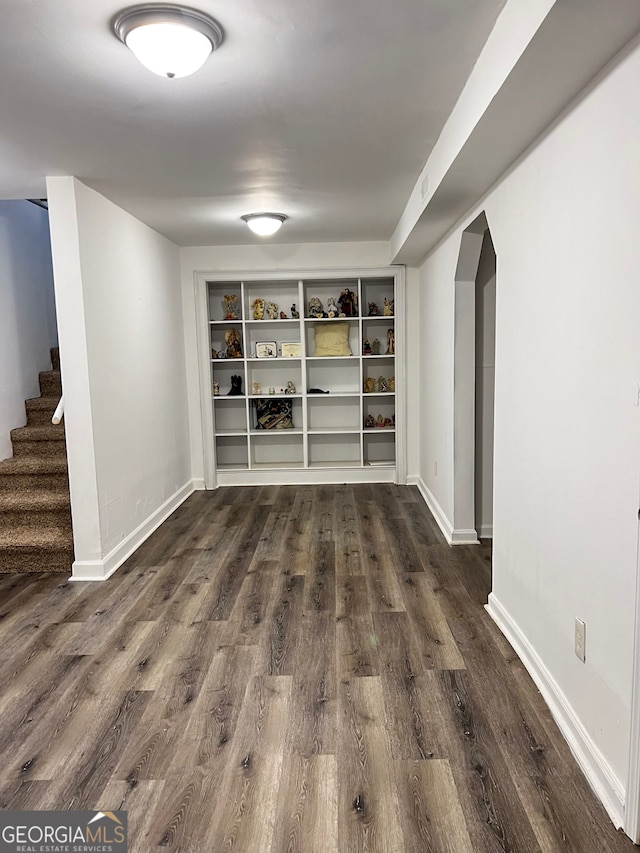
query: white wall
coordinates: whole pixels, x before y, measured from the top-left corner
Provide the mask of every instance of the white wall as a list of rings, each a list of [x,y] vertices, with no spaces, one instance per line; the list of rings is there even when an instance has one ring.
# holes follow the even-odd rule
[[[261,271],[272,274],[278,271],[378,267],[389,266],[389,244],[385,242],[361,242],[357,243],[335,243],[266,245],[181,248],[182,283],[189,398],[189,409],[191,429],[191,463],[194,479],[204,482],[202,424],[196,325],[196,311],[194,281],[194,272],[227,272],[231,273]],[[410,396],[407,422],[413,424],[416,420],[412,407],[417,401]],[[407,459],[409,471],[418,471],[416,457]],[[415,291],[415,279],[408,277],[408,291]],[[415,435],[409,449],[417,450],[417,440]],[[410,374],[415,377],[416,371],[413,367]]]
[[[10,457],[12,452],[9,431],[26,423],[24,401],[29,398],[39,396],[38,375],[40,371],[51,369],[50,348],[57,345],[57,339],[48,216],[46,210],[26,201],[0,201],[0,459]]]
[[[76,557],[74,576],[104,575],[113,569],[191,489],[185,364],[178,247],[74,178],[51,178],[48,183],[65,402]]]
[[[636,50],[611,72],[491,193],[484,204],[498,259],[496,353],[493,611],[556,699],[564,725],[614,819],[619,816],[627,778],[637,560],[637,516],[640,473],[640,412],[636,382],[640,381],[640,289],[637,284],[640,255],[638,228],[640,113],[630,107],[640,74],[640,50]],[[421,265],[423,341],[422,356],[422,478],[446,515],[452,513],[452,384],[454,279],[462,229],[479,214],[477,209]],[[573,656],[574,616],[587,621],[586,664]],[[438,476],[433,476],[433,460],[439,461]]]

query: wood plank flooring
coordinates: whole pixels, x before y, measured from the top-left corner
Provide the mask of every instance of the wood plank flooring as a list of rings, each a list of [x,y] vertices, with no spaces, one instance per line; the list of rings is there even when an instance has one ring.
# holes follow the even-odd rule
[[[111,579],[102,584],[67,583],[58,576],[0,576],[0,809],[127,809],[131,851],[197,853],[498,853],[616,853],[636,848],[614,828],[589,789],[522,665],[482,608],[490,587],[490,554],[486,546],[448,548],[414,487],[364,486],[224,488],[193,494]]]

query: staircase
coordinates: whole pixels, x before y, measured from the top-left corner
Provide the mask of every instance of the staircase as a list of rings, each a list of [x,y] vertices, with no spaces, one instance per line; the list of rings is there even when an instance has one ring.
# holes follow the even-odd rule
[[[51,349],[52,369],[39,374],[41,396],[26,401],[27,425],[10,431],[14,456],[0,462],[0,573],[15,572],[52,572],[71,573],[73,558],[73,547],[64,424],[52,425],[51,420],[62,393],[58,349]]]

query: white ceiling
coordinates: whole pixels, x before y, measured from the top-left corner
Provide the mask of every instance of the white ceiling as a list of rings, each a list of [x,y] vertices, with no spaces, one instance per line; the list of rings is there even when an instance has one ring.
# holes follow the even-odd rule
[[[181,245],[234,245],[259,241],[238,218],[244,213],[265,209],[283,212],[291,217],[273,242],[389,240],[416,180],[506,0],[270,0],[192,0],[188,3],[214,16],[225,29],[225,41],[194,77],[167,81],[146,71],[110,31],[110,20],[125,4],[112,0],[1,0],[0,59],[0,198],[43,197],[45,175],[74,175]]]

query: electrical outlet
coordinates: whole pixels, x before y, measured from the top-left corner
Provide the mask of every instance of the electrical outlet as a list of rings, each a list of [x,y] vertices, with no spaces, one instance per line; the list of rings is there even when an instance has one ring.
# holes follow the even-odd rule
[[[585,662],[586,623],[576,617],[575,622],[575,655],[583,662]]]

